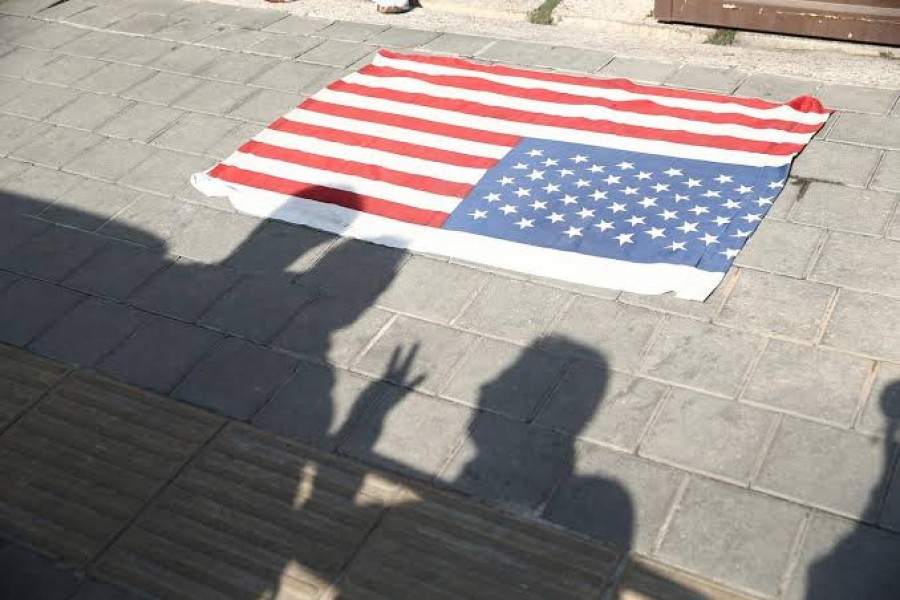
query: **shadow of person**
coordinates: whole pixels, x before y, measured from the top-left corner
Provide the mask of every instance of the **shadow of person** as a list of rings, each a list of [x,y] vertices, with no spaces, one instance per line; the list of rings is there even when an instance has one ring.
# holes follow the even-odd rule
[[[895,600],[900,597],[900,542],[898,536],[890,534],[868,525],[856,524],[850,533],[846,535],[826,554],[817,560],[808,570],[804,597],[808,600]],[[864,515],[873,521],[878,519],[886,491],[891,482],[895,456],[900,433],[900,381],[895,381],[887,386],[880,396],[880,408],[888,424],[883,444],[883,461],[884,469],[878,482],[872,489]],[[892,525],[893,529],[900,528],[900,501],[897,497],[900,492],[897,488],[900,481],[894,481]],[[818,533],[811,529],[807,537]]]

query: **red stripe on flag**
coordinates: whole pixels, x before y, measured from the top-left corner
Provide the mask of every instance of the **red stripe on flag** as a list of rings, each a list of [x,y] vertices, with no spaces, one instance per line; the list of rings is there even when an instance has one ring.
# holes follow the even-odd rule
[[[605,89],[615,89],[645,95],[696,100],[721,104],[734,104],[752,108],[765,109],[772,109],[783,105],[759,99],[734,97],[687,90],[640,85],[623,78],[604,79],[520,69],[498,65],[486,65],[468,62],[458,58],[433,56],[409,55],[381,49],[380,54],[387,58],[421,63],[492,74]],[[830,114],[816,98],[802,97],[809,101],[788,103],[796,110],[809,113]]]
[[[243,169],[229,165],[219,164],[209,172],[210,176],[228,182],[295,197],[341,206],[346,208],[415,224],[439,228],[450,215],[446,213],[421,209],[349,191],[282,178]]]
[[[359,71],[360,74],[376,77],[400,77],[409,78],[433,84],[479,92],[487,92],[512,97],[561,104],[598,106],[622,112],[628,112],[648,115],[672,117],[704,123],[740,125],[757,129],[773,129],[801,133],[815,133],[822,124],[807,124],[791,121],[772,119],[761,119],[738,113],[719,113],[661,105],[649,100],[614,101],[608,99],[547,90],[542,88],[526,88],[494,82],[475,77],[448,75],[432,75],[406,70],[368,65]]]
[[[308,167],[378,181],[440,195],[458,198],[464,198],[471,190],[473,186],[469,184],[458,183],[421,175],[416,175],[379,166],[329,157],[281,147],[251,140],[239,148],[240,152]]]
[[[521,141],[521,137],[430,121],[411,117],[404,115],[338,105],[310,98],[303,102],[299,108],[334,116],[386,125],[466,140],[480,142],[499,146],[514,147]]]
[[[327,89],[354,94],[364,97],[373,97],[412,105],[425,106],[463,114],[531,124],[614,135],[624,137],[657,140],[681,144],[774,155],[792,155],[801,151],[805,145],[790,143],[782,143],[748,140],[727,136],[709,135],[644,127],[588,118],[555,116],[521,110],[480,104],[473,101],[438,98],[424,94],[394,91],[338,81],[330,85]]]
[[[498,159],[481,157],[425,146],[387,139],[374,136],[291,121],[287,119],[281,118],[269,125],[269,129],[294,134],[301,135],[343,144],[373,149],[430,161],[443,163],[456,166],[483,169],[489,169],[497,165]]]

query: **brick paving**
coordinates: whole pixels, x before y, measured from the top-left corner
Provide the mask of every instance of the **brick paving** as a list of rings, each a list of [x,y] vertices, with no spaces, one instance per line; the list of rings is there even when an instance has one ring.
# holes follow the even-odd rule
[[[232,455],[257,438],[271,461],[332,461],[309,446],[338,457],[339,469],[384,469],[513,512],[526,523],[548,521],[635,554],[654,568],[634,577],[677,581],[683,571],[762,598],[897,598],[900,588],[900,470],[897,447],[900,418],[900,286],[895,268],[900,255],[900,91],[830,84],[491,39],[304,18],[279,12],[176,0],[44,3],[10,0],[0,3],[0,341],[167,396],[135,405],[134,392],[101,392],[88,372],[68,376],[59,391],[43,395],[65,370],[19,354],[0,414],[10,425],[0,440],[20,487],[4,487],[4,522],[14,539],[87,568],[74,587],[94,585],[95,574],[160,595],[256,594],[280,581],[299,598],[327,589],[338,571],[275,552],[263,534],[275,526],[302,533],[320,517],[262,511],[272,522],[222,520],[226,506],[207,513],[239,529],[230,533],[178,509],[204,484],[213,501],[302,492],[305,478],[263,473],[259,464]],[[474,55],[485,60],[624,76],[676,86],[782,99],[797,93],[815,93],[838,114],[795,163],[792,179],[722,285],[706,303],[587,289],[405,253],[233,213],[227,203],[198,195],[187,181],[311,92],[365,62],[379,46]],[[394,509],[398,524],[349,562],[354,595],[397,597],[374,573],[394,572],[399,566],[382,562],[415,546],[405,531],[427,517]],[[318,560],[342,556],[341,539],[353,546],[356,524],[313,555]],[[188,438],[152,424],[157,414],[182,421]],[[183,543],[169,538],[167,513],[185,523]],[[444,558],[436,558],[413,578],[426,582]],[[597,566],[596,590],[618,572]],[[84,484],[104,490],[90,499],[78,494]],[[225,564],[248,564],[246,574],[228,572]],[[261,547],[259,555],[227,539]]]

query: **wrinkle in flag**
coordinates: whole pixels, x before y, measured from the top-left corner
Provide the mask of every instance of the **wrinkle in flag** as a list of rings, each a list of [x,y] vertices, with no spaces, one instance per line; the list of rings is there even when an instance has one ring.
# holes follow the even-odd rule
[[[786,183],[791,163],[830,115],[815,98],[803,97],[784,103],[633,84],[623,79],[600,79],[475,63],[454,58],[403,54],[381,50],[371,64],[326,87],[268,127],[215,167],[192,178],[195,186],[206,194],[228,196],[237,210],[258,216],[288,221],[368,241],[581,284],[647,294],[676,293],[679,297],[703,300],[715,289]]]

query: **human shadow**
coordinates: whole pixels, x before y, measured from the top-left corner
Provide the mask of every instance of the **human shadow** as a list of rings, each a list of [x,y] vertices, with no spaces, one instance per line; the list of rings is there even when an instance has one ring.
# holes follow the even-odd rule
[[[875,527],[857,523],[852,531],[841,539],[829,552],[815,561],[806,573],[805,600],[895,600],[900,597],[900,543]],[[887,423],[883,447],[883,471],[877,484],[872,488],[867,505],[863,513],[869,519],[877,520],[886,492],[894,495],[891,527],[900,529],[900,480],[894,481],[894,490],[889,490],[895,468],[894,460],[900,435],[900,381],[895,381],[885,388],[879,399],[881,411]]]

